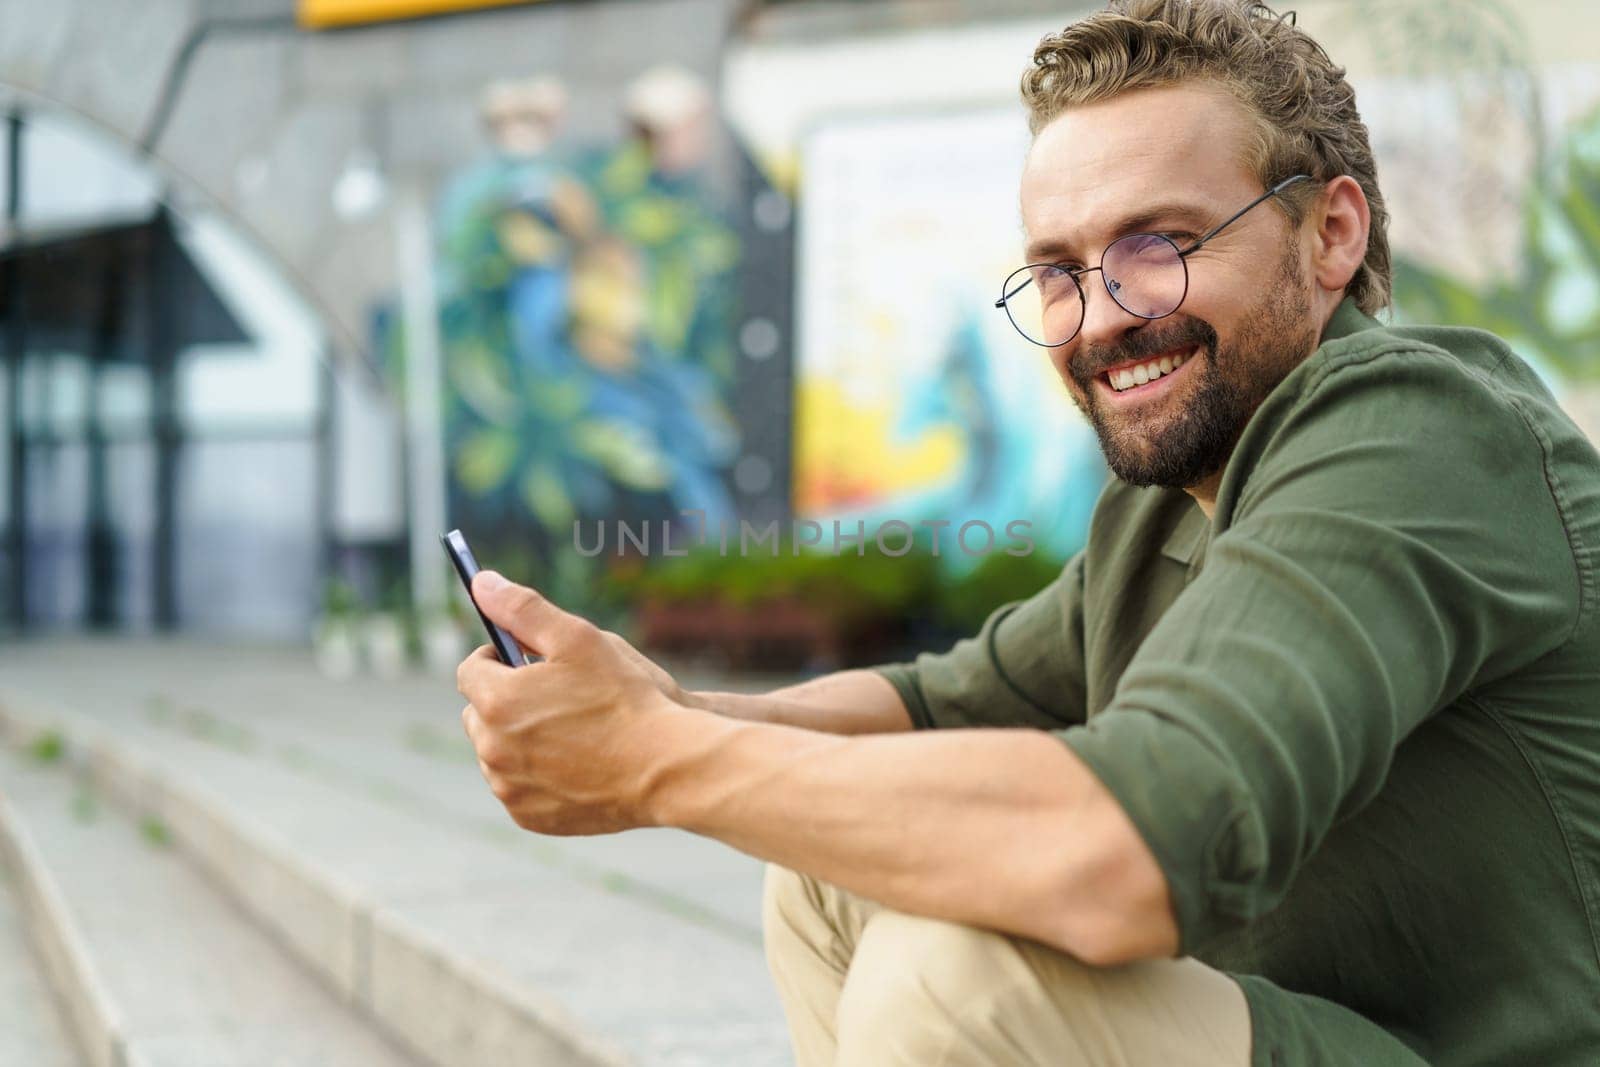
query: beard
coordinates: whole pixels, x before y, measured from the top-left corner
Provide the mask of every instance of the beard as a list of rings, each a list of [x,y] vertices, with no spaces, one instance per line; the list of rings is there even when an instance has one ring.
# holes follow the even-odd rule
[[[1126,334],[1117,346],[1085,347],[1068,367],[1079,389],[1069,391],[1097,434],[1108,468],[1117,478],[1134,486],[1194,487],[1222,469],[1254,411],[1266,397],[1313,349],[1319,333],[1310,323],[1311,309],[1299,263],[1298,247],[1291,243],[1262,299],[1242,318],[1238,336],[1224,349],[1212,325],[1190,317],[1158,331],[1146,326]],[[1130,360],[1199,347],[1184,363],[1191,381],[1184,387],[1186,395],[1163,398],[1153,413],[1126,414],[1106,410],[1093,383],[1104,369]]]

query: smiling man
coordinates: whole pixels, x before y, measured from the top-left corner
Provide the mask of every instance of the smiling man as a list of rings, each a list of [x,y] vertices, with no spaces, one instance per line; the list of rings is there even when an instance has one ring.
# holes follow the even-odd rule
[[[1368,140],[1343,73],[1292,21],[1232,0],[1125,0],[1042,41],[1022,82],[1034,136],[1020,192],[1028,262],[1003,283],[999,306],[1048,359],[1097,431],[1112,471],[1084,550],[1037,596],[997,608],[975,637],[915,661],[838,674],[765,696],[686,692],[620,639],[491,574],[474,586],[484,610],[548,660],[512,671],[482,648],[460,668],[465,724],[492,789],[521,826],[549,833],[600,833],[647,825],[681,826],[771,861],[765,900],[768,952],[802,1067],[857,1065],[1587,1065],[1600,1062],[1600,458],[1523,361],[1492,335],[1462,328],[1381,326],[1390,281],[1385,217]]]

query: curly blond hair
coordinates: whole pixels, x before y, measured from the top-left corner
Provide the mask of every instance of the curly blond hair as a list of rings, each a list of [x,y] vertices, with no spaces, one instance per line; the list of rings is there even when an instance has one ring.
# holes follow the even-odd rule
[[[1206,79],[1222,87],[1243,104],[1253,128],[1245,162],[1266,187],[1299,172],[1324,182],[1345,174],[1359,182],[1370,208],[1370,227],[1365,260],[1347,286],[1346,294],[1370,315],[1389,304],[1392,269],[1387,234],[1388,216],[1377,181],[1375,161],[1345,73],[1313,38],[1295,26],[1292,11],[1280,16],[1263,4],[1249,0],[1111,0],[1108,7],[1040,40],[1020,86],[1033,135],[1068,108],[1104,100],[1135,89]],[[1300,182],[1275,199],[1297,227],[1317,187]]]

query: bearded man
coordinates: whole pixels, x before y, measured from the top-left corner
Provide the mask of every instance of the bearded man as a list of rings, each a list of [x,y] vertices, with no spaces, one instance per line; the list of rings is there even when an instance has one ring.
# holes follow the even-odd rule
[[[492,787],[521,825],[551,833],[596,833],[649,824],[685,827],[771,861],[765,901],[768,951],[801,1065],[918,1065],[1595,1065],[1600,1051],[1600,457],[1523,361],[1484,331],[1379,324],[1390,286],[1385,214],[1368,138],[1342,70],[1292,21],[1238,0],[1120,0],[1040,43],[1022,83],[1034,135],[1020,190],[1027,264],[1003,283],[999,305],[1049,359],[1098,434],[1115,478],[1099,500],[1086,547],[1044,591],[996,610],[975,637],[910,662],[840,673],[764,696],[684,692],[622,641],[495,577],[475,586],[486,612],[550,660],[512,672],[480,650],[461,668],[466,723]]]

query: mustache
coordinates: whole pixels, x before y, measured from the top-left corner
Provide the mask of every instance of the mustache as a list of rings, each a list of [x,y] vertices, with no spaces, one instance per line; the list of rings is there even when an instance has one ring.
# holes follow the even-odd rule
[[[1082,348],[1070,366],[1071,374],[1085,389],[1093,379],[1112,366],[1181,348],[1202,347],[1209,353],[1215,353],[1217,338],[1216,331],[1200,319],[1190,319],[1157,333],[1151,332],[1148,327],[1127,333],[1115,346],[1094,346]]]

